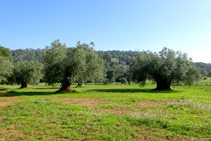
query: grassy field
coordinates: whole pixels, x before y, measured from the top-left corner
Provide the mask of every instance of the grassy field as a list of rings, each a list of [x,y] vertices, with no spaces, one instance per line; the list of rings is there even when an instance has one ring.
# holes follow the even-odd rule
[[[77,92],[74,93],[54,93],[59,89],[59,85],[51,86],[47,86],[44,82],[37,86],[31,86],[27,89],[19,89],[20,86],[14,86],[0,85],[0,140],[93,140],[168,140],[211,140],[211,79],[207,80],[203,80],[193,86],[174,86],[172,91],[154,91],[155,85],[149,82],[145,87],[139,87],[139,84],[123,85],[118,83],[110,85],[96,85],[92,84],[84,85],[80,88],[73,86],[71,88]]]

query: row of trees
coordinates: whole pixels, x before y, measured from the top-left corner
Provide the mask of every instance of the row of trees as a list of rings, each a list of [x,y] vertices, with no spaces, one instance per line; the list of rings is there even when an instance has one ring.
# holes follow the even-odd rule
[[[61,89],[59,90],[72,91],[69,86],[73,83],[78,83],[78,86],[82,86],[82,84],[88,81],[102,81],[105,77],[103,72],[104,68],[104,62],[93,49],[95,43],[91,42],[90,45],[83,43],[78,42],[76,48],[67,48],[65,44],[62,44],[59,40],[55,40],[55,41],[51,43],[51,46],[47,46],[42,52],[42,54],[44,65],[41,63],[33,61],[28,61],[24,60],[16,61],[12,62],[11,52],[7,49],[1,46],[0,53],[0,65],[2,66],[0,70],[0,82],[15,84],[21,84],[21,88],[27,87],[27,84],[32,84],[34,85],[39,83],[41,78],[50,85],[57,83],[61,83]]]
[[[138,57],[138,56],[140,52],[136,51],[120,51],[114,50],[112,51],[96,51],[99,57],[104,60],[104,75],[106,76],[109,71],[113,71],[114,73],[114,77],[110,80],[113,80],[110,82],[119,82],[123,80],[121,79],[127,78],[127,72],[131,63],[133,58]],[[16,62],[23,60],[32,61],[37,61],[43,64],[44,64],[42,53],[44,49],[35,49],[37,50],[32,49],[28,49],[22,50],[23,49],[19,49],[17,50],[11,50],[12,55],[13,57],[13,61]],[[211,64],[207,63],[197,62],[198,63],[193,63],[200,69],[200,73],[205,77],[211,77]],[[150,53],[150,51],[142,51],[142,53],[146,54]],[[112,60],[113,58],[118,60],[118,62],[113,62]],[[129,82],[129,79],[126,80]]]
[[[1,58],[0,62],[2,66],[5,66],[3,70],[1,67],[0,81],[11,83],[16,83],[21,84],[21,88],[27,87],[27,84],[37,84],[41,78],[50,85],[57,83],[61,83],[61,91],[72,91],[69,86],[73,83],[77,83],[81,87],[83,83],[87,83],[88,81],[92,81],[96,82],[103,81],[110,83],[115,79],[120,79],[122,83],[128,82],[130,85],[131,80],[145,86],[146,80],[152,80],[156,82],[158,90],[170,89],[171,84],[176,83],[182,83],[190,85],[201,78],[200,72],[195,66],[191,59],[187,58],[187,54],[183,54],[180,52],[176,52],[172,50],[165,48],[158,53],[146,52],[139,53],[138,56],[133,58],[130,64],[130,66],[122,64],[118,64],[119,61],[116,59],[112,59],[116,61],[114,62],[101,59],[97,53],[93,48],[94,47],[94,43],[87,44],[78,42],[76,47],[68,48],[58,40],[53,41],[50,46],[47,46],[42,52],[42,56],[44,65],[38,62],[29,61],[24,61],[12,62],[11,54],[9,50],[2,47],[0,53]],[[119,77],[121,78],[116,77],[117,72]]]
[[[0,47],[0,81],[1,83],[14,84],[21,84],[21,88],[23,88],[27,87],[27,84],[32,84],[34,85],[39,83],[42,76],[43,64],[42,64],[38,62],[31,61],[29,62],[25,60],[24,60],[17,62],[13,62],[11,52],[7,49],[1,46]]]

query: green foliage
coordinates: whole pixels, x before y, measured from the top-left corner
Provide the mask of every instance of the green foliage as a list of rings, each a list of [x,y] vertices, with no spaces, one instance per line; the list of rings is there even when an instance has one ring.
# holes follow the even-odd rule
[[[64,61],[67,60],[66,47],[66,45],[64,44],[62,45],[58,40],[53,42],[52,42],[50,47],[46,46],[45,50],[43,51],[44,69],[45,71],[44,80],[49,83],[48,84],[52,85],[50,84],[61,82],[63,79],[64,74],[65,76],[65,66],[67,62]],[[68,72],[68,69],[67,70]]]
[[[76,47],[76,48],[67,48],[65,44],[62,45],[59,41],[60,40],[57,40],[52,43],[51,42],[51,47],[46,47],[46,48],[43,53],[43,56],[45,64],[45,80],[50,84],[58,83],[58,82],[62,84],[62,87],[69,87],[71,83],[76,82],[80,85],[81,85],[85,82],[91,80],[97,81],[102,79],[103,77],[103,60],[100,59],[92,47],[91,47],[87,44],[80,44],[80,42],[79,41]],[[92,41],[91,45],[95,44]]]
[[[76,48],[74,49],[78,50],[83,49],[84,53],[84,55],[85,59],[82,61],[84,61],[83,65],[85,66],[81,69],[78,70],[84,70],[80,72],[78,76],[77,81],[80,87],[84,82],[92,80],[92,81],[96,82],[100,81],[104,79],[103,71],[104,67],[103,64],[103,60],[97,56],[99,55],[94,51],[93,47],[90,47],[91,44],[93,46],[94,46],[94,42],[91,42],[90,45],[86,44],[85,43],[81,44],[82,43],[78,42]],[[79,61],[75,63],[83,63],[80,61]],[[73,58],[72,58],[73,60],[75,59]]]
[[[9,49],[3,48],[5,47],[0,46],[0,84],[1,82],[5,82],[7,81],[6,77],[12,73],[12,67],[13,69],[12,60],[11,51],[10,53]]]
[[[38,49],[35,50],[30,48],[31,49],[27,49],[23,50],[24,49],[11,50],[11,51],[13,58],[13,62],[20,62],[18,61],[26,60],[31,62],[31,61],[43,63],[42,52],[42,50],[38,48]]]
[[[2,46],[0,46],[0,56],[7,58],[11,61],[12,59],[12,55],[9,49],[5,48]]]
[[[96,51],[96,52],[100,58],[104,60],[104,75],[106,75],[108,71],[114,71],[115,73],[115,80],[116,82],[120,82],[121,80],[121,78],[126,77],[129,82],[129,80],[126,76],[124,69],[125,68],[129,67],[129,66],[131,62],[134,57],[138,57],[139,52],[137,51],[122,51],[114,50],[112,51]],[[36,50],[29,48],[31,49],[27,49],[23,50],[21,49],[15,50],[11,50],[12,55],[13,57],[13,61],[16,62],[23,60],[32,61],[37,61],[41,63],[43,63],[42,53],[41,55],[42,50],[40,49],[36,49]],[[198,62],[194,64],[199,68],[202,75],[202,76],[206,77],[210,77],[211,75],[211,64],[201,63],[203,62]],[[113,58],[119,60],[119,63],[114,63],[111,58]],[[142,53],[146,54],[150,52],[148,51],[142,51]],[[92,41],[92,45],[90,42],[90,46],[94,47],[94,43]],[[100,79],[96,81],[102,81],[100,77]],[[132,74],[126,73],[130,75]],[[91,80],[94,81],[96,80]]]
[[[127,80],[124,76],[121,80],[122,85],[123,84],[127,84]]]
[[[109,81],[106,77],[106,80],[105,78],[103,84],[106,85],[110,82]]]
[[[202,75],[202,76],[207,77],[211,77],[211,64],[210,63],[206,64],[208,63],[196,62],[195,65],[199,68]]]
[[[27,87],[27,84],[35,85],[39,84],[41,77],[42,79],[43,73],[42,75],[43,66],[42,64],[38,62],[33,62],[24,61],[20,62],[17,62],[14,64],[13,73],[9,78],[9,82],[12,83],[21,84],[21,86],[22,88]]]
[[[115,77],[115,72],[113,71],[108,71],[107,73],[107,77],[106,77],[111,85],[112,81],[116,80],[114,79]]]
[[[140,53],[140,54],[137,58],[133,59],[133,60],[130,66],[130,70],[132,74],[132,77],[134,81],[141,82],[142,86],[143,84],[144,86],[147,79],[151,79],[157,82],[157,89],[170,89],[171,84],[174,83],[178,83],[183,82],[184,84],[191,85],[195,82],[199,80],[201,77],[198,68],[195,67],[191,60],[187,56],[187,54],[183,54],[180,52],[176,52],[172,50],[166,48],[162,48],[164,49],[158,53],[160,54],[155,53],[151,53],[151,52],[147,54]]]

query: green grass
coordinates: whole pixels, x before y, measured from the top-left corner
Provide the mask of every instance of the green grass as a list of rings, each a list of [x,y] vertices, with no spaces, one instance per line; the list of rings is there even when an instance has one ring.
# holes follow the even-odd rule
[[[52,140],[56,139],[61,140],[135,140],[139,139],[150,140],[178,139],[203,138],[207,140],[211,139],[211,92],[210,77],[206,80],[202,80],[193,86],[185,86],[181,85],[172,87],[173,91],[154,91],[155,85],[150,82],[144,87],[140,87],[136,84],[124,85],[118,83],[110,85],[100,85],[89,84],[78,88],[73,84],[72,89],[78,93],[54,93],[60,88],[59,84],[52,87],[42,83],[37,86],[29,86],[29,89],[19,89],[20,86],[14,86],[0,85],[0,95],[7,93],[14,96],[10,97],[4,96],[0,97],[0,132],[0,140],[22,140],[26,139],[33,140]],[[99,103],[94,106],[86,105],[80,106],[80,98],[89,100],[94,99]],[[15,104],[10,103],[6,106],[1,106],[1,102],[9,102],[16,99],[24,99],[24,101]],[[69,98],[71,100],[77,99],[76,103],[66,104],[58,101]],[[78,103],[79,106],[73,105]]]

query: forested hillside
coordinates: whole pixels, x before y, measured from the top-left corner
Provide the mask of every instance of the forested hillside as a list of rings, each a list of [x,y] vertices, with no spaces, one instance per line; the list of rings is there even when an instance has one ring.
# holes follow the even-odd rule
[[[42,53],[41,55],[42,50],[40,49],[35,49],[37,50],[32,49],[28,49],[22,50],[23,49],[20,49],[16,50],[11,50],[12,55],[13,57],[13,61],[16,62],[23,60],[32,61],[37,61],[41,63],[43,63]]]
[[[195,65],[200,68],[201,74],[204,76],[211,77],[211,64],[209,63],[196,62]]]
[[[133,58],[138,56],[139,52],[137,51],[124,51],[115,50],[111,51],[97,51],[98,54],[100,58],[101,58],[105,61],[104,64],[104,74],[108,76],[110,76],[107,74],[112,74],[110,79],[110,81],[115,81],[120,82],[122,78],[127,77],[127,73],[128,71],[129,65]],[[43,64],[42,51],[41,49],[35,49],[37,50],[32,49],[28,49],[22,50],[23,49],[19,49],[17,50],[11,50],[11,52],[13,57],[13,61],[16,62],[17,62],[21,60],[33,61],[37,61]],[[198,62],[194,64],[198,67],[199,67],[201,72],[204,77],[211,77],[211,64],[201,63],[203,62]],[[144,52],[146,55],[147,51],[146,51],[141,51]]]

